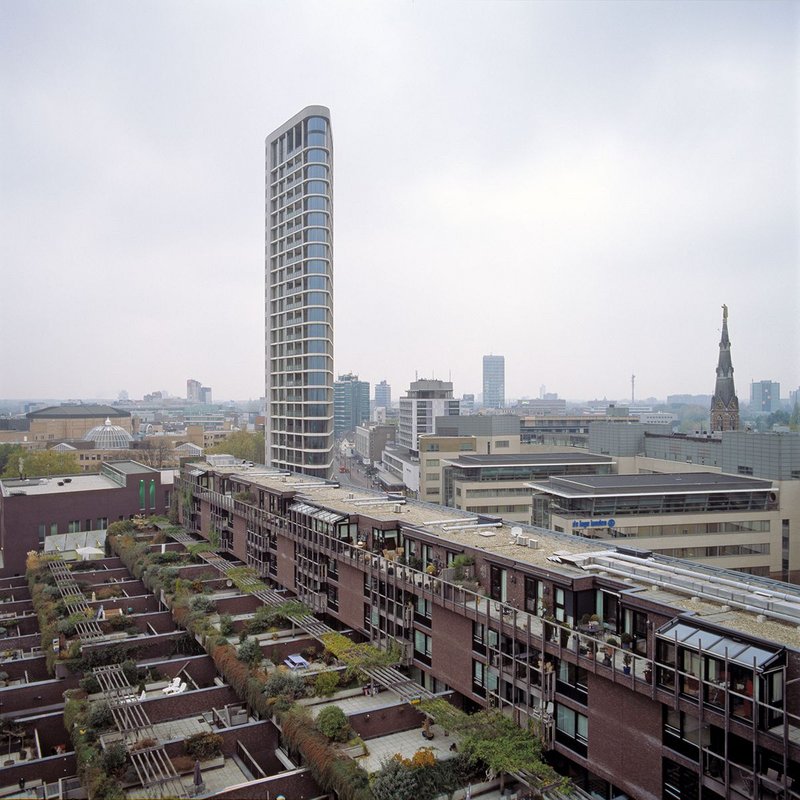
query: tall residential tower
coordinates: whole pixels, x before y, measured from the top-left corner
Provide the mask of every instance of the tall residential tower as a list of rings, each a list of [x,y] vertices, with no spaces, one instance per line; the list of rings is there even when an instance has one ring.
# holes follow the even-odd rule
[[[266,138],[266,151],[265,364],[266,386],[266,464],[326,479],[331,475],[333,456],[333,351],[332,252],[333,243],[332,194],[333,145],[329,109],[322,106],[307,106]]]
[[[487,408],[503,408],[505,404],[505,365],[504,356],[483,355],[483,405]]]

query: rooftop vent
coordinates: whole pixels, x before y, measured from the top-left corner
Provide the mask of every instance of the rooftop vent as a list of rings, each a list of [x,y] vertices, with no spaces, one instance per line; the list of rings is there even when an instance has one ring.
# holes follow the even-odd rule
[[[538,539],[531,538],[527,540],[527,546],[530,548],[535,549],[539,549],[540,545],[540,543]]]

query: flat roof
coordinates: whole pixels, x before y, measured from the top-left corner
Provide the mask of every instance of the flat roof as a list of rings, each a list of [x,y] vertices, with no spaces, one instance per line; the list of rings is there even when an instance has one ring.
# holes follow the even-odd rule
[[[526,454],[494,455],[475,455],[465,454],[453,459],[443,459],[444,463],[466,469],[474,469],[486,467],[514,467],[588,465],[615,464],[614,460],[608,456],[566,451],[568,452],[557,452]]]
[[[121,461],[109,461],[105,462],[106,465],[123,474],[137,474],[159,472],[157,470],[135,461],[129,460],[125,460]]]
[[[546,481],[527,484],[533,488],[566,497],[591,497],[606,495],[633,495],[738,492],[751,491],[768,491],[773,489],[772,481],[712,472],[687,472],[683,473],[618,475],[553,476]]]
[[[87,491],[109,489],[120,489],[119,484],[108,477],[101,474],[78,474],[66,476],[55,476],[47,478],[15,479],[0,480],[0,492],[3,497],[28,495],[26,496],[38,496],[54,494],[66,494]]]
[[[97,417],[130,418],[131,412],[103,404],[76,404],[70,405],[53,406],[33,411],[26,414],[27,419],[95,418]]]

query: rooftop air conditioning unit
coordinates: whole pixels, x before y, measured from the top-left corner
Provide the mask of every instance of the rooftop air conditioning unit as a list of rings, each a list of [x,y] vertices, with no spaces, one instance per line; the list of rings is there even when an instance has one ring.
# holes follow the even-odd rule
[[[534,549],[539,549],[540,545],[540,543],[538,539],[530,538],[527,542],[528,547]]]
[[[401,513],[402,509],[401,505],[399,504],[395,504],[394,507],[394,513],[398,514]]]
[[[528,537],[523,536],[519,535],[520,536],[517,536],[515,541],[518,546],[524,546],[522,547],[528,546]]]

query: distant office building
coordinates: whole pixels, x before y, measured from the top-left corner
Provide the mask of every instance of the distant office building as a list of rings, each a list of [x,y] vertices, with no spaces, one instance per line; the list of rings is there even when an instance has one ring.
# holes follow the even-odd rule
[[[201,382],[194,379],[187,379],[187,390],[186,397],[188,402],[193,403],[201,403],[201,390],[202,386]]]
[[[391,385],[386,382],[386,380],[382,380],[381,382],[375,385],[375,391],[374,395],[376,408],[381,407],[387,409],[391,408]]]
[[[750,402],[750,412],[769,414],[781,409],[780,394],[780,383],[768,380],[757,381],[751,383]]]
[[[434,379],[424,379],[412,382],[406,396],[400,399],[400,411],[397,442],[400,447],[417,452],[419,436],[425,434],[434,432],[435,418],[439,416],[459,415],[460,400],[453,399],[452,383]]]
[[[81,404],[77,403],[50,407],[30,412],[26,416],[30,424],[29,439],[34,442],[43,442],[65,440],[80,440],[92,429],[103,425],[110,419],[130,433],[137,432],[133,429],[131,413],[112,406],[100,404]]]
[[[332,472],[334,437],[333,379],[332,220],[332,136],[329,110],[321,106],[307,106],[266,138],[266,369],[266,456],[268,465],[328,479]]]
[[[200,390],[200,398],[199,403],[209,405],[212,403],[212,392],[211,388],[206,386],[202,386]]]
[[[667,396],[667,405],[693,405],[708,406],[713,396],[709,395],[676,394]]]
[[[522,416],[527,415],[541,415],[550,414],[562,416],[566,414],[566,400],[558,398],[556,394],[547,394],[544,398],[528,399],[521,399],[514,407],[514,411]]]
[[[487,408],[503,408],[505,403],[505,363],[504,356],[483,355],[483,405]]]
[[[635,411],[631,410],[630,415],[637,418],[644,424],[651,425],[655,425],[659,424],[672,426],[677,420],[677,415],[668,412],[658,411]]]
[[[360,381],[357,375],[351,374],[340,375],[334,386],[334,432],[336,437],[340,437],[365,422],[369,420],[369,404],[370,386],[368,382]]]
[[[463,394],[460,404],[460,414],[466,416],[475,414],[475,394]]]
[[[731,345],[727,327],[728,310],[727,306],[723,304],[723,322],[721,339],[719,345],[719,354],[716,375],[715,392],[711,402],[710,432],[734,430],[739,430],[739,403],[735,391],[731,353]]]
[[[373,464],[380,462],[384,450],[388,443],[394,441],[396,430],[395,426],[382,424],[366,424],[355,429],[355,451],[364,461]]]

